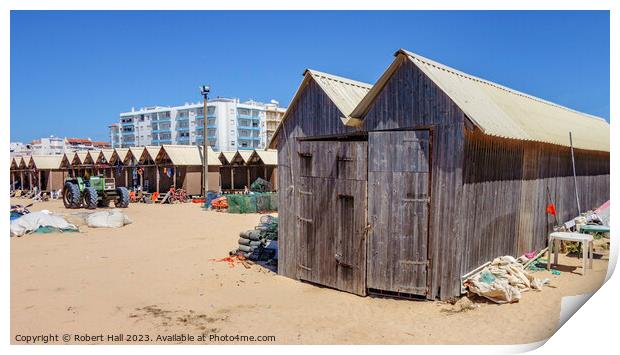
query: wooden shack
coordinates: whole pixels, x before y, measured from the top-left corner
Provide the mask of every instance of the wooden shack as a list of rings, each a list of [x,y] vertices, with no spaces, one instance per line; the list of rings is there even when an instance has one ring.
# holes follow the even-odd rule
[[[113,153],[109,161],[112,168],[112,177],[115,178],[116,186],[123,187],[130,187],[129,181],[128,170],[124,164],[126,156],[129,150],[128,148],[115,148]]]
[[[233,156],[230,160],[230,165],[231,191],[245,191],[246,187],[249,188],[251,181],[250,170],[246,164],[252,153],[252,150],[237,150]]]
[[[31,156],[24,156],[16,159],[17,168],[16,173],[19,174],[19,179],[22,185],[21,186],[22,190],[32,190],[35,185],[33,183],[33,172],[28,167],[30,160]]]
[[[233,176],[232,178],[233,167],[231,163],[237,151],[222,151],[218,156],[221,163],[220,170],[220,178],[221,190],[225,192],[233,192]]]
[[[113,171],[112,166],[110,162],[112,156],[114,152],[114,149],[108,148],[100,149],[96,154],[92,154],[94,158],[96,155],[95,164],[95,169],[97,173],[102,175],[107,178],[113,177]]]
[[[202,148],[194,145],[163,145],[156,159],[158,167],[157,172],[159,179],[157,186],[160,192],[168,191],[171,187],[180,188],[186,191],[187,195],[201,195],[202,191]],[[221,163],[214,151],[208,146],[208,175],[209,191],[213,191],[217,192],[220,190],[219,171],[219,167]]]
[[[485,262],[502,255],[518,256],[527,251],[543,249],[555,220],[544,212],[548,203],[556,203],[560,222],[578,215],[569,144],[569,131],[573,134],[578,191],[582,211],[593,208],[609,199],[609,124],[605,121],[464,73],[401,49],[394,61],[373,87],[323,73],[308,71],[270,145],[278,148],[280,206],[292,206],[280,211],[279,274],[362,295],[376,293],[398,296],[449,299],[460,295],[461,276]]]
[[[39,191],[48,192],[59,190],[63,188],[65,179],[69,172],[61,167],[61,162],[63,158],[63,155],[33,155],[30,160],[28,168],[33,174],[35,184],[39,189]]]
[[[10,175],[11,187],[11,191],[13,191],[17,189],[21,189],[23,182],[19,173],[19,165],[16,158],[11,156],[10,161]]]
[[[145,192],[158,192],[157,174],[159,169],[157,164],[156,159],[160,152],[162,148],[161,146],[146,146],[138,160],[138,167],[141,171],[140,177],[141,179],[140,184]]]
[[[261,149],[257,150],[254,150],[248,159],[246,165],[249,171],[250,180],[250,184],[258,178],[261,178],[271,183],[273,191],[277,191],[277,150],[269,149]]]
[[[72,153],[71,164],[73,176],[81,176],[79,177],[89,176],[93,175],[94,171],[94,162],[93,158],[88,151],[80,151]]]

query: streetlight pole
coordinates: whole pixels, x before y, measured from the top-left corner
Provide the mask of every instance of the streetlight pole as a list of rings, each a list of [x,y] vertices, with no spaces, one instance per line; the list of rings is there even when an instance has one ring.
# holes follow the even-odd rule
[[[203,85],[200,89],[203,96],[203,184],[202,195],[206,200],[208,189],[208,132],[207,106],[208,96],[210,90],[209,86]]]

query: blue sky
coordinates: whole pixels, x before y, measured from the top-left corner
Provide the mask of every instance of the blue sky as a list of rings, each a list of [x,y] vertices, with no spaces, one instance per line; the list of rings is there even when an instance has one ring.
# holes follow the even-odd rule
[[[108,124],[118,121],[118,113],[130,110],[132,106],[174,105],[201,100],[197,86],[205,82],[212,86],[212,96],[236,97],[266,101],[277,99],[283,106],[289,103],[300,81],[304,68],[311,68],[373,83],[389,65],[397,48],[405,48],[455,68],[575,109],[609,119],[609,12],[410,12],[315,12],[265,11],[257,12],[175,11],[171,12],[127,11],[86,12],[82,11],[12,11],[11,16],[11,140],[25,142],[47,135],[88,137],[98,140],[108,140]]]

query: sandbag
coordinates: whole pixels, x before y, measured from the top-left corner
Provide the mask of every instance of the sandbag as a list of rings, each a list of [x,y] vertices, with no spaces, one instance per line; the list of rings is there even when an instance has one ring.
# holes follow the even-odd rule
[[[69,223],[62,217],[48,213],[42,212],[32,212],[12,221],[11,220],[10,231],[11,236],[15,236],[19,237],[35,231],[41,227],[47,227],[56,229],[59,231],[76,231],[79,229],[74,225]]]
[[[86,218],[86,222],[89,227],[94,228],[119,228],[132,223],[128,216],[118,210],[114,210],[110,211],[104,211],[96,212],[91,214]]]

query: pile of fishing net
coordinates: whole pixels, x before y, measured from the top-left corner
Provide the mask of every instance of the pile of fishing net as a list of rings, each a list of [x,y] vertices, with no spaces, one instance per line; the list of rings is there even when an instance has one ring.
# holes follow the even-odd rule
[[[522,293],[531,289],[537,290],[541,290],[544,285],[549,283],[549,279],[537,279],[525,270],[523,266],[513,256],[504,256],[495,259],[479,273],[472,276],[464,282],[469,291],[493,301],[497,303],[508,303],[517,302],[522,298]]]

